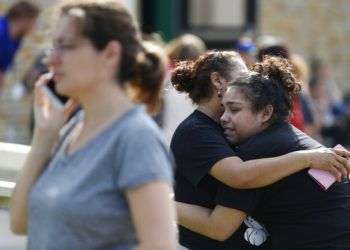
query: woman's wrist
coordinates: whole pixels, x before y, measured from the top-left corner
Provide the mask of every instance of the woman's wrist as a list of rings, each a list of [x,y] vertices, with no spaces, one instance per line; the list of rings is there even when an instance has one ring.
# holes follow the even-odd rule
[[[297,161],[300,165],[300,170],[307,168],[310,168],[312,164],[312,153],[307,150],[301,150],[299,151],[291,152],[290,154],[292,158],[292,160]]]
[[[36,153],[42,153],[51,152],[51,150],[53,146],[57,141],[59,137],[59,133],[57,132],[40,129],[35,129],[34,133],[33,134],[32,142],[31,147],[32,145],[32,151]]]

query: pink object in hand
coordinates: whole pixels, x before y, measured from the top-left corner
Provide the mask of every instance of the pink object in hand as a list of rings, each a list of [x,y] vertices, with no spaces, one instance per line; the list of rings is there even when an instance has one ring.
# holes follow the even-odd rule
[[[336,180],[336,179],[332,174],[327,171],[316,169],[312,169],[311,167],[308,172],[311,177],[325,190],[327,190]],[[339,150],[343,150],[348,151],[341,145],[339,144],[335,146],[334,149]]]
[[[327,190],[336,180],[336,178],[331,174],[327,171],[316,169],[311,168],[308,172],[311,177],[325,190]]]

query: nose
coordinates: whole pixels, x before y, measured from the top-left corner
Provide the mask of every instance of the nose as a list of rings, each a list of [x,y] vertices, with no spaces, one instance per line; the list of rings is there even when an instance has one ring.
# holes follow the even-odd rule
[[[50,48],[52,49],[48,49],[45,53],[45,55],[43,59],[43,64],[47,66],[49,68],[58,64],[61,63],[61,59],[59,53],[56,49]]]
[[[223,124],[223,125],[228,123],[228,115],[226,109],[225,110],[220,119],[221,124]]]

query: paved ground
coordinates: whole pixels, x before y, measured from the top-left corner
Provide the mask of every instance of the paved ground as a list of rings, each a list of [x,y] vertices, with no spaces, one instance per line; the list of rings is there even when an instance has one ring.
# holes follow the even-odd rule
[[[16,236],[11,233],[9,229],[9,220],[8,211],[3,209],[0,209],[0,249],[3,250],[21,250],[25,249],[26,237],[22,236]]]

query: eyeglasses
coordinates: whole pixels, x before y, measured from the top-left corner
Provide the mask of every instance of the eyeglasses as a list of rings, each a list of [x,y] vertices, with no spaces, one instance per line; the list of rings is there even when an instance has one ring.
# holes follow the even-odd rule
[[[48,56],[49,55],[51,55],[55,53],[60,55],[69,51],[73,50],[79,46],[78,44],[74,43],[54,43],[51,47],[47,49],[45,54]]]

